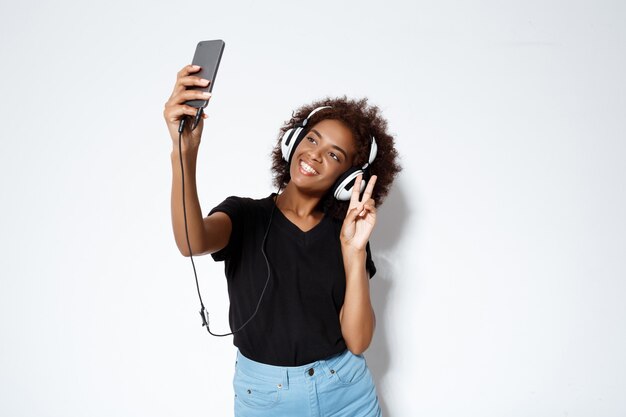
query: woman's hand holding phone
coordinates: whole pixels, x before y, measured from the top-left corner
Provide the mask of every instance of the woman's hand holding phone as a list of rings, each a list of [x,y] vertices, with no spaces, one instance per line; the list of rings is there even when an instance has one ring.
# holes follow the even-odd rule
[[[190,100],[210,100],[211,93],[198,90],[188,89],[190,87],[207,87],[211,81],[199,77],[194,74],[199,72],[201,68],[196,65],[187,65],[178,72],[176,82],[172,94],[165,104],[164,115],[173,144],[177,151],[179,135],[178,130],[180,122],[187,115],[191,121],[195,117],[198,109],[185,103]],[[191,149],[196,151],[200,144],[203,127],[203,122],[201,119],[195,130],[191,131],[190,126],[188,122],[182,134],[182,148],[183,152]],[[204,113],[203,118],[208,117]]]

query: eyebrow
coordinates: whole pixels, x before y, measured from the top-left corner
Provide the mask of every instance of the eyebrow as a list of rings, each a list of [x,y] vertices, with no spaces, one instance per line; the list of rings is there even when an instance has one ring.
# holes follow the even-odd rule
[[[340,147],[334,144],[331,144],[331,147],[337,150],[342,153],[345,159],[348,159],[346,151],[345,151]],[[321,134],[316,130],[315,129],[311,129],[311,131],[316,134],[317,134],[320,139],[323,139]]]

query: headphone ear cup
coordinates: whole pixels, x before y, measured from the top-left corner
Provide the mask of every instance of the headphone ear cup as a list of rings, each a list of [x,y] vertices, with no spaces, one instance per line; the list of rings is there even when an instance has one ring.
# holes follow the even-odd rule
[[[299,142],[298,137],[303,129],[301,126],[297,126],[286,131],[281,139],[281,148],[283,159],[288,162],[289,162],[292,154],[294,150]]]
[[[353,167],[340,176],[333,187],[333,194],[336,199],[342,201],[349,201],[353,192],[353,188],[355,184],[356,177],[360,174],[364,174],[363,170],[357,167]],[[365,178],[361,181],[359,193],[362,193],[365,187]]]
[[[378,152],[378,148],[377,143],[373,135],[371,139],[370,152],[367,165],[369,166],[374,161],[376,157]]]

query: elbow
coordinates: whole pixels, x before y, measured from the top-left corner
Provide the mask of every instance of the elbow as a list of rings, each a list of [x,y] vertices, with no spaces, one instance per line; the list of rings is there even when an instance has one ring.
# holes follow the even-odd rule
[[[360,325],[354,326],[348,326],[346,322],[342,322],[342,333],[347,349],[355,355],[361,355],[367,350],[370,345],[373,338],[376,320],[373,310],[372,309],[371,322],[367,323],[360,323]],[[343,320],[343,309],[340,314],[340,320]]]
[[[370,345],[371,341],[371,338],[362,337],[364,338],[358,338],[361,340],[345,340],[347,349],[354,355],[360,355],[364,353]]]
[[[369,346],[369,344],[361,344],[359,345],[347,345],[348,350],[353,354],[358,356],[362,354],[366,351]]]
[[[189,257],[192,255],[196,256],[198,254],[196,253],[191,253],[186,243],[183,245],[177,245],[178,248],[180,253],[185,257]]]
[[[183,256],[188,258],[192,256],[200,256],[205,254],[207,252],[198,252],[194,251],[193,253],[190,253],[188,249],[181,249],[180,252]]]
[[[200,250],[193,250],[191,253],[187,245],[183,246],[178,246],[179,251],[184,257],[199,256],[204,255],[211,252]]]
[[[189,257],[190,255],[189,249],[185,243],[185,245],[177,243],[177,247],[180,253],[185,257]]]
[[[184,236],[180,239],[176,238],[176,245],[179,251],[184,257],[188,257],[192,256],[202,255],[206,253],[203,248],[204,248],[204,242],[200,241],[194,241],[190,242],[191,244],[191,248]]]

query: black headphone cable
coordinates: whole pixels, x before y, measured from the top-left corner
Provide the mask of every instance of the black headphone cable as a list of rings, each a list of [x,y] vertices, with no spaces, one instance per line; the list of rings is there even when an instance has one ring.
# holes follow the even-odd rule
[[[178,131],[179,135],[178,142],[179,154],[181,171],[182,193],[183,210],[186,240],[194,274],[197,291],[201,307],[200,314],[202,318],[202,327],[206,326],[208,333],[216,337],[222,337],[232,335],[242,330],[256,315],[259,309],[262,300],[268,286],[271,274],[271,268],[265,250],[266,239],[268,235],[274,212],[276,208],[276,203],[274,202],[267,227],[262,244],[261,249],[267,268],[267,278],[253,314],[238,328],[229,333],[219,334],[214,333],[210,330],[209,319],[209,314],[204,305],[199,287],[198,279],[189,238],[185,196],[184,166],[182,156],[182,134],[184,130],[186,122],[186,116],[180,120]],[[199,108],[194,119],[191,131],[195,129],[202,115],[203,109]],[[280,191],[280,187],[277,194],[277,197]]]

